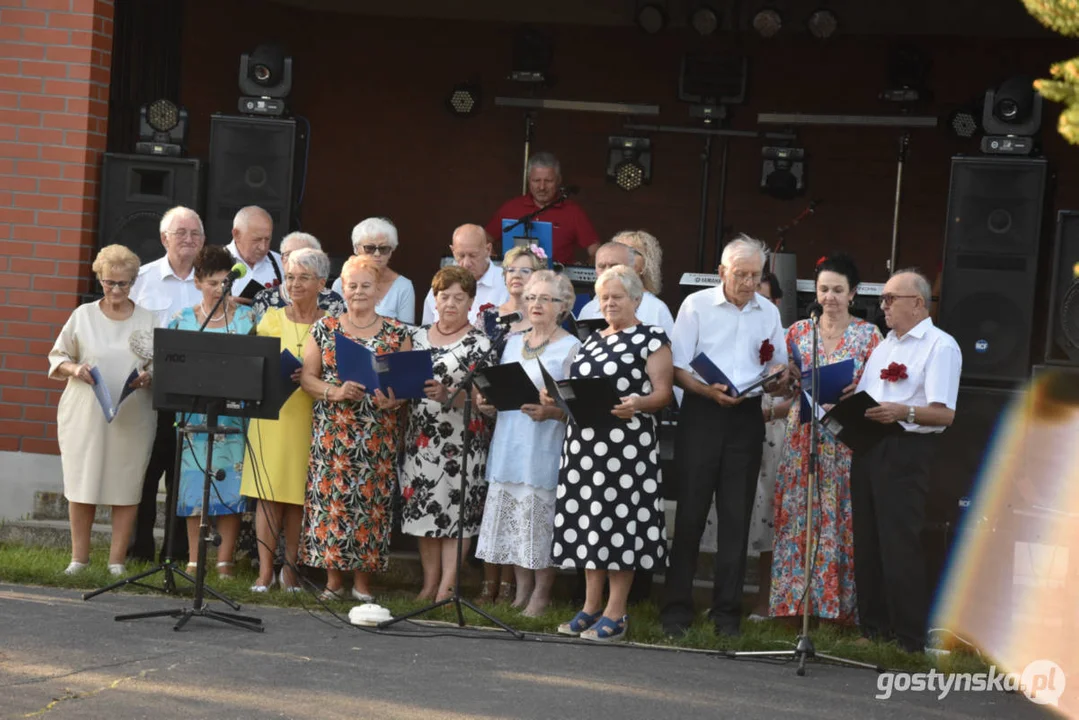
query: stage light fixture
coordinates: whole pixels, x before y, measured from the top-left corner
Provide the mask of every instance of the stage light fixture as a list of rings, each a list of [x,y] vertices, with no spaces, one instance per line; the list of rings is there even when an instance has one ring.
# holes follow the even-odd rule
[[[956,136],[963,138],[970,138],[977,134],[979,130],[979,125],[975,113],[967,109],[959,109],[952,112],[949,117],[948,124]]]
[[[650,139],[641,137],[617,136],[610,136],[608,140],[608,157],[606,178],[625,191],[635,190],[646,184],[650,183],[652,171],[651,144]]]
[[[689,16],[689,24],[700,36],[705,37],[712,35],[720,28],[720,16],[716,9],[711,5],[707,3],[701,3],[692,9]]]
[[[782,17],[776,8],[766,7],[757,12],[752,21],[752,26],[759,36],[766,39],[775,37],[779,33],[782,28]]]
[[[139,129],[139,139],[136,145],[136,153],[141,154],[181,156],[186,135],[188,116],[187,111],[164,99],[159,99],[140,108]]]
[[[812,13],[807,22],[807,26],[811,34],[818,39],[827,39],[833,36],[838,29],[838,21],[836,15],[830,10],[826,8],[820,8]]]
[[[1025,76],[1017,76],[1009,79],[997,87],[986,91],[982,117],[982,124],[986,133],[981,142],[981,151],[994,154],[1030,155],[1034,148],[1034,137],[1040,131],[1042,116],[1042,96],[1034,91],[1032,78]]]
[[[447,97],[446,102],[447,107],[452,114],[461,117],[467,117],[475,115],[480,110],[482,98],[481,88],[476,82],[456,84]]]
[[[638,0],[636,8],[636,23],[642,30],[648,34],[657,34],[663,31],[667,25],[668,21],[668,15],[664,3]]]
[[[512,53],[512,65],[509,77],[512,81],[533,84],[551,84],[550,67],[553,55],[553,43],[549,36],[538,29],[530,26],[523,26],[514,33]]]
[[[762,168],[761,191],[778,199],[791,199],[805,191],[805,152],[804,148],[767,146],[762,149]]]
[[[282,116],[286,111],[285,99],[291,94],[292,80],[292,59],[281,46],[264,44],[256,47],[253,52],[241,54],[239,73],[239,88],[242,95],[238,104],[240,113],[267,116]]]

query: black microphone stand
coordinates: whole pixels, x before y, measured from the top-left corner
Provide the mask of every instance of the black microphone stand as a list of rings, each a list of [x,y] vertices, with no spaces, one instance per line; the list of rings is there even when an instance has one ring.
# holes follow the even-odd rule
[[[218,611],[206,606],[204,593],[209,593],[234,610],[239,610],[241,606],[236,602],[205,586],[207,566],[207,545],[210,539],[210,531],[208,509],[214,475],[212,471],[214,442],[217,435],[230,435],[243,434],[243,429],[219,425],[218,417],[223,408],[223,400],[214,400],[208,403],[204,425],[198,426],[186,425],[180,432],[177,448],[175,482],[179,482],[183,440],[187,435],[204,434],[208,436],[204,468],[204,478],[197,551],[197,565],[192,606],[116,616],[115,621],[123,621],[159,617],[171,617],[179,619],[174,627],[175,632],[181,630],[192,617],[203,617],[257,632],[265,631],[260,618]],[[199,332],[204,331],[210,319],[231,294],[232,279],[227,279],[223,284],[222,293],[200,327]]]
[[[514,224],[502,229],[503,234],[511,231],[515,229],[519,226],[524,225],[527,234],[531,231],[531,223],[541,214],[547,210],[563,202],[568,199],[569,195],[565,188],[561,188],[557,198],[551,202],[520,218]]]
[[[471,424],[473,379],[476,372],[487,365],[491,355],[509,330],[509,325],[504,325],[491,338],[490,348],[467,373],[458,387],[443,406],[452,407],[459,395],[464,394],[463,416],[464,426],[463,448],[460,475],[457,530],[456,567],[456,580],[451,597],[392,619],[378,623],[378,629],[384,629],[411,618],[428,613],[441,607],[452,604],[455,608],[458,626],[463,628],[466,624],[462,606],[481,616],[518,639],[524,639],[524,634],[512,628],[462,597],[460,589],[462,576],[465,509],[465,501],[467,488],[468,464],[472,440]]]
[[[789,658],[798,659],[797,676],[806,675],[806,661],[812,657],[848,667],[873,670],[879,673],[886,671],[883,667],[817,652],[809,633],[809,625],[813,566],[817,549],[812,541],[813,535],[814,504],[817,481],[817,469],[819,446],[819,420],[816,413],[819,395],[819,359],[818,354],[819,314],[811,310],[810,320],[812,327],[811,391],[810,414],[810,434],[807,482],[806,517],[804,544],[805,548],[804,583],[802,606],[802,629],[797,641],[795,649],[782,651],[733,651],[725,654],[731,658],[746,657]]]
[[[124,578],[94,591],[82,594],[85,601],[112,590],[131,585],[157,591],[170,595],[178,592],[174,576],[177,575],[196,586],[196,595],[199,590],[199,580],[178,567],[178,562],[173,556],[173,537],[177,520],[175,500],[178,496],[179,477],[181,469],[183,440],[187,433],[186,424],[183,419],[178,419],[174,425],[176,429],[176,449],[174,459],[174,470],[170,483],[170,490],[165,497],[172,497],[174,501],[171,507],[165,506],[164,559],[160,564],[135,575]],[[212,588],[205,586],[204,591],[236,610],[240,610],[240,605]],[[155,575],[159,572],[164,574],[161,587],[140,582],[146,578]],[[207,319],[212,316],[231,289],[232,281],[227,281],[223,292]],[[131,619],[130,617],[120,616],[116,620]],[[206,325],[205,321],[199,330],[202,331]]]

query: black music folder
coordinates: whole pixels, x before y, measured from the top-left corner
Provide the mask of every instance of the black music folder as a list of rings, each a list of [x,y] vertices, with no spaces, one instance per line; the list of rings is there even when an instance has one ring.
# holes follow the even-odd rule
[[[565,324],[565,329],[573,335],[577,337],[583,344],[594,332],[603,330],[607,328],[608,324],[606,320],[602,318],[584,319],[575,319],[572,314],[568,314]]]
[[[260,291],[261,292],[266,286],[252,278],[247,283],[242,291],[238,296],[242,298],[253,301]]]
[[[905,431],[899,423],[882,424],[864,417],[866,410],[880,405],[863,390],[851,396],[834,406],[821,420],[822,426],[827,429],[854,452],[862,452],[870,450],[880,441],[889,436],[901,434]]]
[[[540,365],[547,391],[567,416],[580,427],[606,428],[614,426],[624,421],[611,414],[611,410],[622,402],[609,378],[604,377],[570,379],[555,381],[542,365]]]
[[[474,378],[476,388],[490,404],[500,411],[518,411],[524,404],[539,404],[539,394],[532,380],[519,362],[513,362],[484,368],[477,371]]]

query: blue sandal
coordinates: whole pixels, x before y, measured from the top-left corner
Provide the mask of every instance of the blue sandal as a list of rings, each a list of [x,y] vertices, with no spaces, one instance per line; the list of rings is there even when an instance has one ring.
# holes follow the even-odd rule
[[[603,616],[590,628],[580,634],[581,639],[600,642],[617,642],[623,640],[627,631],[628,623],[628,616],[624,616],[617,621]]]
[[[557,630],[559,634],[577,637],[597,623],[602,616],[602,610],[592,614],[587,614],[582,610],[577,613],[569,622],[560,624]]]

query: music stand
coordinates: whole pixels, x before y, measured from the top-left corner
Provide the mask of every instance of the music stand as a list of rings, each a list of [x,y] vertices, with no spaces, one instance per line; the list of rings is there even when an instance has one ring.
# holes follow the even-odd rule
[[[462,606],[483,617],[518,639],[524,639],[524,633],[512,628],[462,597],[460,590],[462,574],[465,507],[465,500],[467,488],[468,460],[471,448],[472,434],[470,427],[472,406],[472,387],[474,375],[487,364],[490,356],[508,330],[508,326],[502,326],[491,338],[490,348],[475,364],[465,376],[459,386],[447,400],[444,406],[451,407],[460,393],[464,392],[463,420],[464,426],[463,449],[461,462],[457,528],[456,566],[457,579],[450,597],[404,615],[378,623],[377,628],[383,629],[416,616],[422,615],[444,606],[452,604],[456,610],[458,627],[466,627]]]
[[[214,610],[206,607],[204,593],[208,592],[235,610],[239,610],[239,604],[205,586],[207,545],[210,530],[207,510],[210,500],[214,440],[217,435],[241,434],[243,430],[218,425],[219,416],[277,419],[284,400],[280,381],[280,344],[277,338],[164,329],[157,328],[154,333],[155,379],[154,388],[154,407],[159,411],[205,414],[205,425],[182,427],[178,449],[186,435],[208,434],[197,555],[198,559],[192,606],[116,616],[115,620],[122,621],[165,616],[179,619],[173,629],[178,631],[193,617],[204,617],[258,632],[264,631],[259,618]]]

